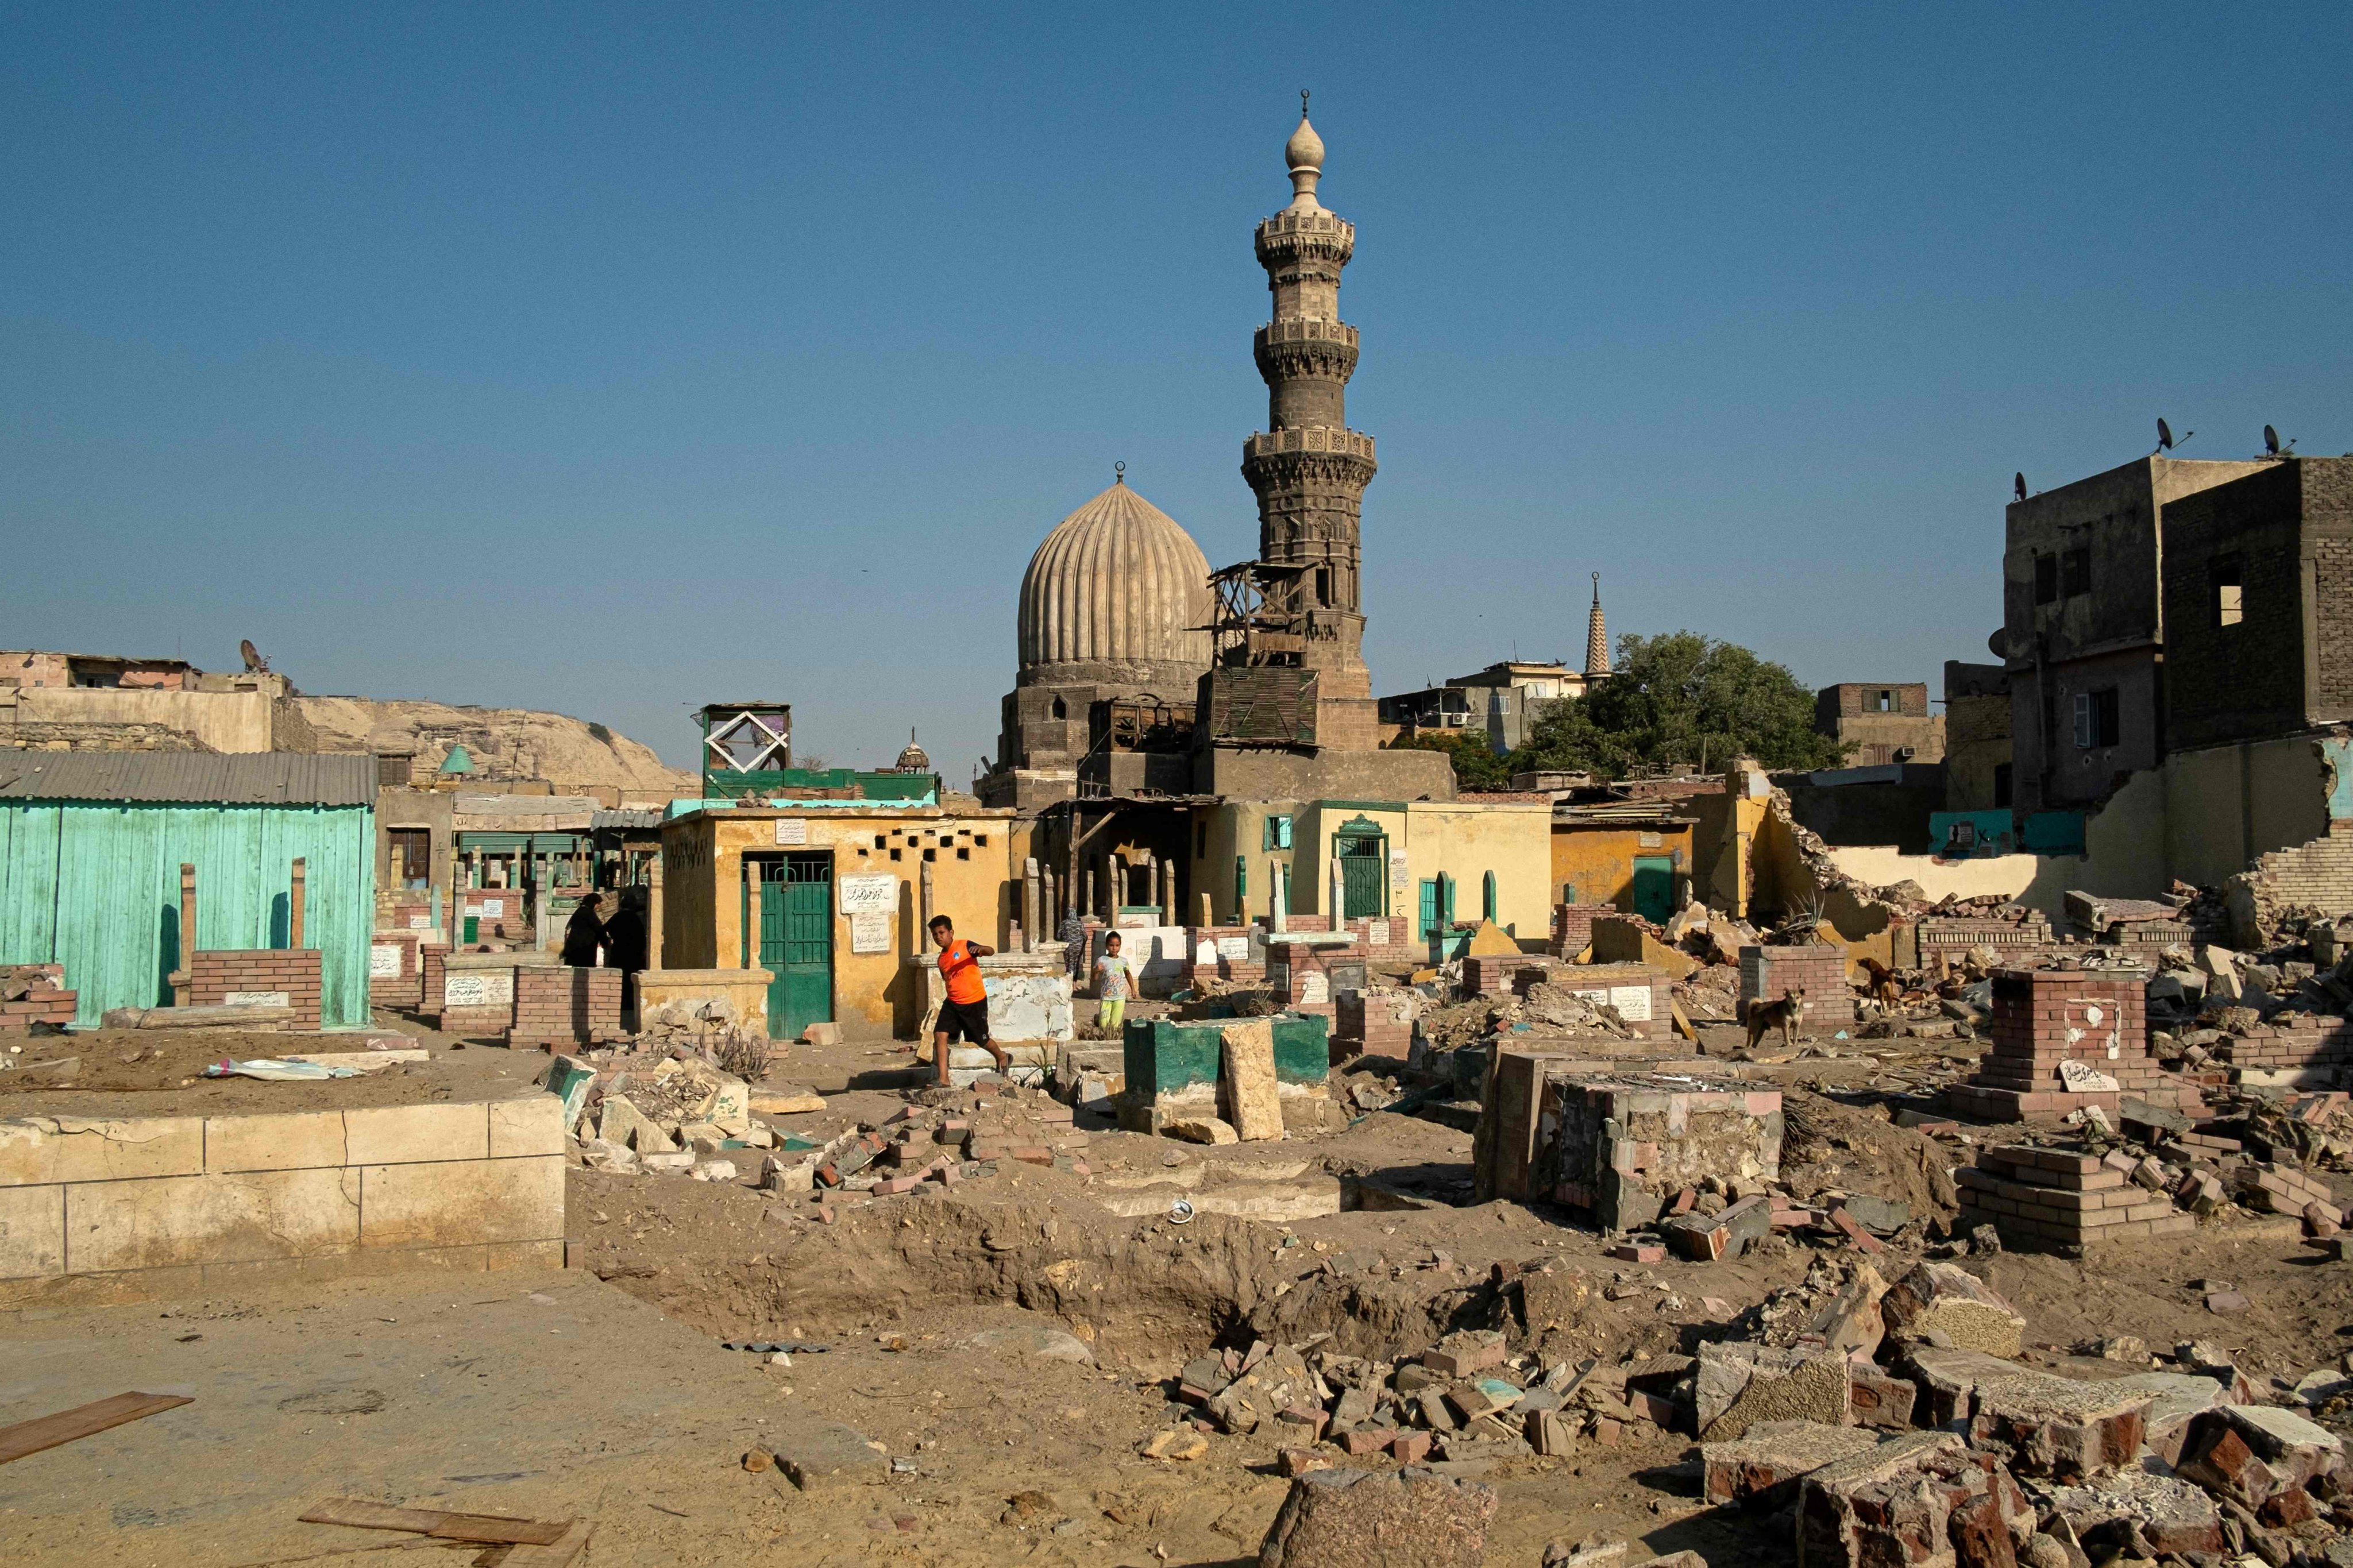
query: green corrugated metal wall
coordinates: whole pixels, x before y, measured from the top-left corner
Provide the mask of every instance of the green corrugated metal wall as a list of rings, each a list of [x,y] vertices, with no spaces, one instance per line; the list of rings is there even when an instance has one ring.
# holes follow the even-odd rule
[[[366,807],[0,801],[0,963],[63,963],[66,984],[79,991],[78,1024],[94,1026],[108,1007],[168,1005],[172,997],[164,979],[177,962],[178,867],[187,861],[197,868],[198,947],[208,949],[284,947],[292,859],[306,859],[305,945],[322,950],[322,1019],[328,1028],[368,1025],[368,947],[374,921],[375,816]]]

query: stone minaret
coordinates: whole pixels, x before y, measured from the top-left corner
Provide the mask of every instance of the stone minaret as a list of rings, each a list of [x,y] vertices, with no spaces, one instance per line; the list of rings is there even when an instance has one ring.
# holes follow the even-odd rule
[[[1599,573],[1593,574],[1593,600],[1590,611],[1584,671],[1588,682],[1604,678],[1610,673],[1608,640],[1603,612],[1599,592]]]
[[[1254,358],[1270,392],[1269,429],[1247,438],[1241,472],[1257,496],[1261,523],[1260,556],[1266,563],[1302,566],[1301,593],[1310,623],[1305,664],[1318,674],[1319,742],[1327,748],[1368,749],[1377,744],[1369,679],[1362,656],[1360,513],[1362,494],[1377,470],[1373,439],[1345,427],[1345,391],[1358,357],[1358,331],[1338,319],[1337,297],[1343,268],[1353,254],[1354,226],[1321,206],[1315,195],[1325,148],[1306,119],[1303,93],[1302,121],[1284,148],[1294,195],[1289,206],[1257,226],[1254,249],[1272,290],[1272,320],[1254,333]]]

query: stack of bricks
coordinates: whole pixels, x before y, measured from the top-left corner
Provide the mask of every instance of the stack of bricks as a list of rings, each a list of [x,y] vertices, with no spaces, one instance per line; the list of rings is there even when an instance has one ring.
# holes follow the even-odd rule
[[[2193,1112],[2203,1105],[2198,1089],[2167,1075],[2148,1050],[2143,976],[2137,971],[2000,970],[1992,976],[1991,1044],[1970,1079],[1945,1090],[1947,1108],[1959,1114],[1994,1122],[2053,1118],[2094,1105],[2113,1117],[2125,1095]],[[2072,1061],[2115,1080],[2114,1089],[2070,1089],[2062,1067]]]
[[[1427,942],[1413,942],[1409,921],[1400,917],[1358,917],[1344,920],[1341,927],[1356,940],[1356,955],[1379,962],[1421,962],[1427,959]],[[1287,930],[1295,932],[1321,933],[1331,931],[1333,922],[1324,914],[1298,913],[1286,916]]]
[[[197,950],[188,977],[187,1004],[191,1005],[288,1005],[294,1010],[285,1027],[315,1032],[322,1026],[322,953],[318,949],[259,950]]]
[[[1366,1055],[1407,1060],[1410,1051],[1416,998],[1413,993],[1391,989],[1373,990],[1350,989],[1337,994],[1330,1051],[1335,1063]]]
[[[37,1026],[61,1030],[74,1022],[78,1008],[78,992],[63,988],[63,966],[58,964],[0,965],[0,1035],[29,1035]]]
[[[2094,1155],[2012,1144],[1983,1150],[1976,1165],[1955,1172],[1960,1204],[1959,1229],[1991,1224],[2006,1244],[2026,1250],[2073,1252],[2091,1245],[2187,1233],[2194,1228],[2194,1216],[2178,1211],[2170,1196],[2131,1184],[2126,1173]]]
[[[1565,960],[1573,960],[1590,944],[1592,923],[1598,918],[1616,915],[1621,912],[1612,904],[1560,903],[1553,906],[1550,949],[1553,954]]]
[[[2274,1162],[2249,1161],[2233,1173],[2234,1195],[2245,1206],[2263,1212],[2301,1216],[2309,1205],[2319,1203],[2333,1213],[2338,1208],[2329,1182],[2291,1165]]]
[[[1922,915],[1915,927],[1919,965],[1935,971],[1947,960],[1958,961],[1972,946],[1990,949],[2006,963],[2020,964],[2052,947],[2056,939],[2046,916],[2030,910],[2018,921],[1976,916]]]
[[[1826,943],[1785,946],[1746,945],[1739,950],[1741,986],[1739,994],[1744,1016],[1747,1003],[1757,1000],[1778,1001],[1790,989],[1802,989],[1804,1026],[1835,1028],[1852,1026],[1857,1016],[1845,949]]]
[[[1522,972],[1527,983],[1517,987],[1523,996],[1536,983],[1547,984],[1598,1003],[1612,1005],[1640,1037],[1649,1041],[1672,1039],[1672,978],[1665,971],[1640,963],[1564,964],[1530,975]]]
[[[1465,957],[1462,963],[1462,989],[1466,996],[1482,998],[1525,992],[1525,987],[1518,983],[1520,974],[1535,963],[1527,954],[1472,954]]]
[[[2217,1043],[2211,1049],[2211,1058],[2229,1065],[2231,1082],[2273,1088],[2328,1089],[2353,1084],[2353,1032],[2339,1016],[2282,1013],[2269,1025],[2257,1026]]]
[[[543,966],[515,969],[512,1023],[506,1035],[510,1047],[535,1046],[550,1049],[612,1041],[621,1035],[622,970],[612,968]]]

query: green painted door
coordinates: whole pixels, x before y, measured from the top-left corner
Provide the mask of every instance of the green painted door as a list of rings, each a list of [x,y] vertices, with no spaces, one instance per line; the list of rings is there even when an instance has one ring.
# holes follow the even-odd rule
[[[767,997],[770,1037],[795,1038],[810,1024],[833,1017],[832,910],[832,862],[829,853],[790,854],[782,860],[763,863],[760,964],[773,974]]]
[[[1386,913],[1383,899],[1387,864],[1384,838],[1370,837],[1344,837],[1335,840],[1335,849],[1343,870],[1343,918],[1378,918]]]
[[[1633,861],[1633,912],[1651,921],[1663,922],[1674,914],[1673,900],[1674,863],[1671,857],[1637,856]]]
[[[1419,934],[1426,938],[1436,935],[1439,922],[1438,886],[1434,879],[1422,879],[1419,884]]]

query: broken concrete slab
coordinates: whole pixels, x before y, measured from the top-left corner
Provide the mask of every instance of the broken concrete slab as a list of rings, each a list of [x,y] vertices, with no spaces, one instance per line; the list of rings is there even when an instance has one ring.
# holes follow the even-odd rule
[[[1227,1025],[1220,1032],[1219,1108],[1241,1142],[1280,1140],[1284,1131],[1276,1070],[1272,1021],[1261,1018]]]
[[[2133,1535],[2153,1552],[2179,1554],[2221,1552],[2224,1545],[2220,1513],[2212,1499],[2188,1480],[2129,1467],[2094,1478],[2078,1486],[2054,1488],[2044,1496],[2047,1507],[2062,1515],[2094,1560],[2105,1560],[2111,1549],[2131,1552]]]
[[[1902,1338],[1924,1339],[1934,1332],[1958,1348],[2013,1358],[2021,1347],[2026,1320],[1989,1287],[1957,1265],[1925,1260],[1890,1287],[1880,1305],[1888,1331]]]
[[[2000,1443],[2012,1449],[2011,1468],[2019,1473],[2075,1481],[2132,1462],[2141,1450],[2146,1412],[2154,1395],[2112,1384],[2078,1382],[2021,1368],[2018,1375],[1979,1384],[1968,1432],[1973,1444]]]
[[[1958,1436],[1949,1433],[1915,1433],[1885,1439],[1873,1447],[1823,1467],[1801,1479],[1797,1528],[1799,1559],[1805,1568],[1873,1568],[1900,1563],[1916,1568],[1978,1568],[2015,1561],[2001,1550],[2022,1542],[2034,1531],[2035,1512],[2007,1470],[1993,1458],[1971,1453]]]
[[[1857,1262],[1848,1279],[1808,1324],[1807,1336],[1831,1350],[1867,1356],[1875,1352],[1884,1335],[1884,1323],[1881,1305],[1888,1286],[1870,1263]]]
[[[1158,1130],[1163,1136],[1181,1141],[1206,1145],[1223,1145],[1236,1143],[1240,1138],[1234,1127],[1221,1118],[1194,1115],[1170,1117],[1162,1122]]]
[[[2211,1377],[2200,1375],[2147,1371],[2118,1379],[2107,1386],[2147,1393],[2153,1397],[2144,1417],[2144,1445],[2169,1466],[2178,1462],[2190,1420],[2200,1413],[2229,1401],[2229,1389]]]
[[[1877,1445],[1878,1434],[1857,1427],[1831,1426],[1811,1421],[1757,1422],[1737,1439],[1701,1445],[1704,1498],[1711,1504],[1737,1503],[1777,1510],[1795,1494],[1797,1481],[1824,1466]]]
[[[2275,1494],[2300,1488],[2337,1466],[2344,1453],[2342,1438],[2294,1412],[2273,1406],[2221,1405],[2194,1416],[2189,1425],[2177,1470],[2184,1478],[2252,1509],[2259,1509]]]
[[[1259,1568],[1480,1568],[1484,1560],[1485,1532],[1498,1508],[1498,1494],[1482,1484],[1417,1470],[1377,1472],[1336,1468],[1297,1478],[1264,1538],[1259,1552]]]
[[[1840,1426],[1850,1425],[1848,1358],[1837,1352],[1768,1346],[1748,1342],[1703,1344],[1694,1375],[1695,1422],[1699,1435],[1709,1442],[1736,1440],[1758,1423],[1799,1420]]]

